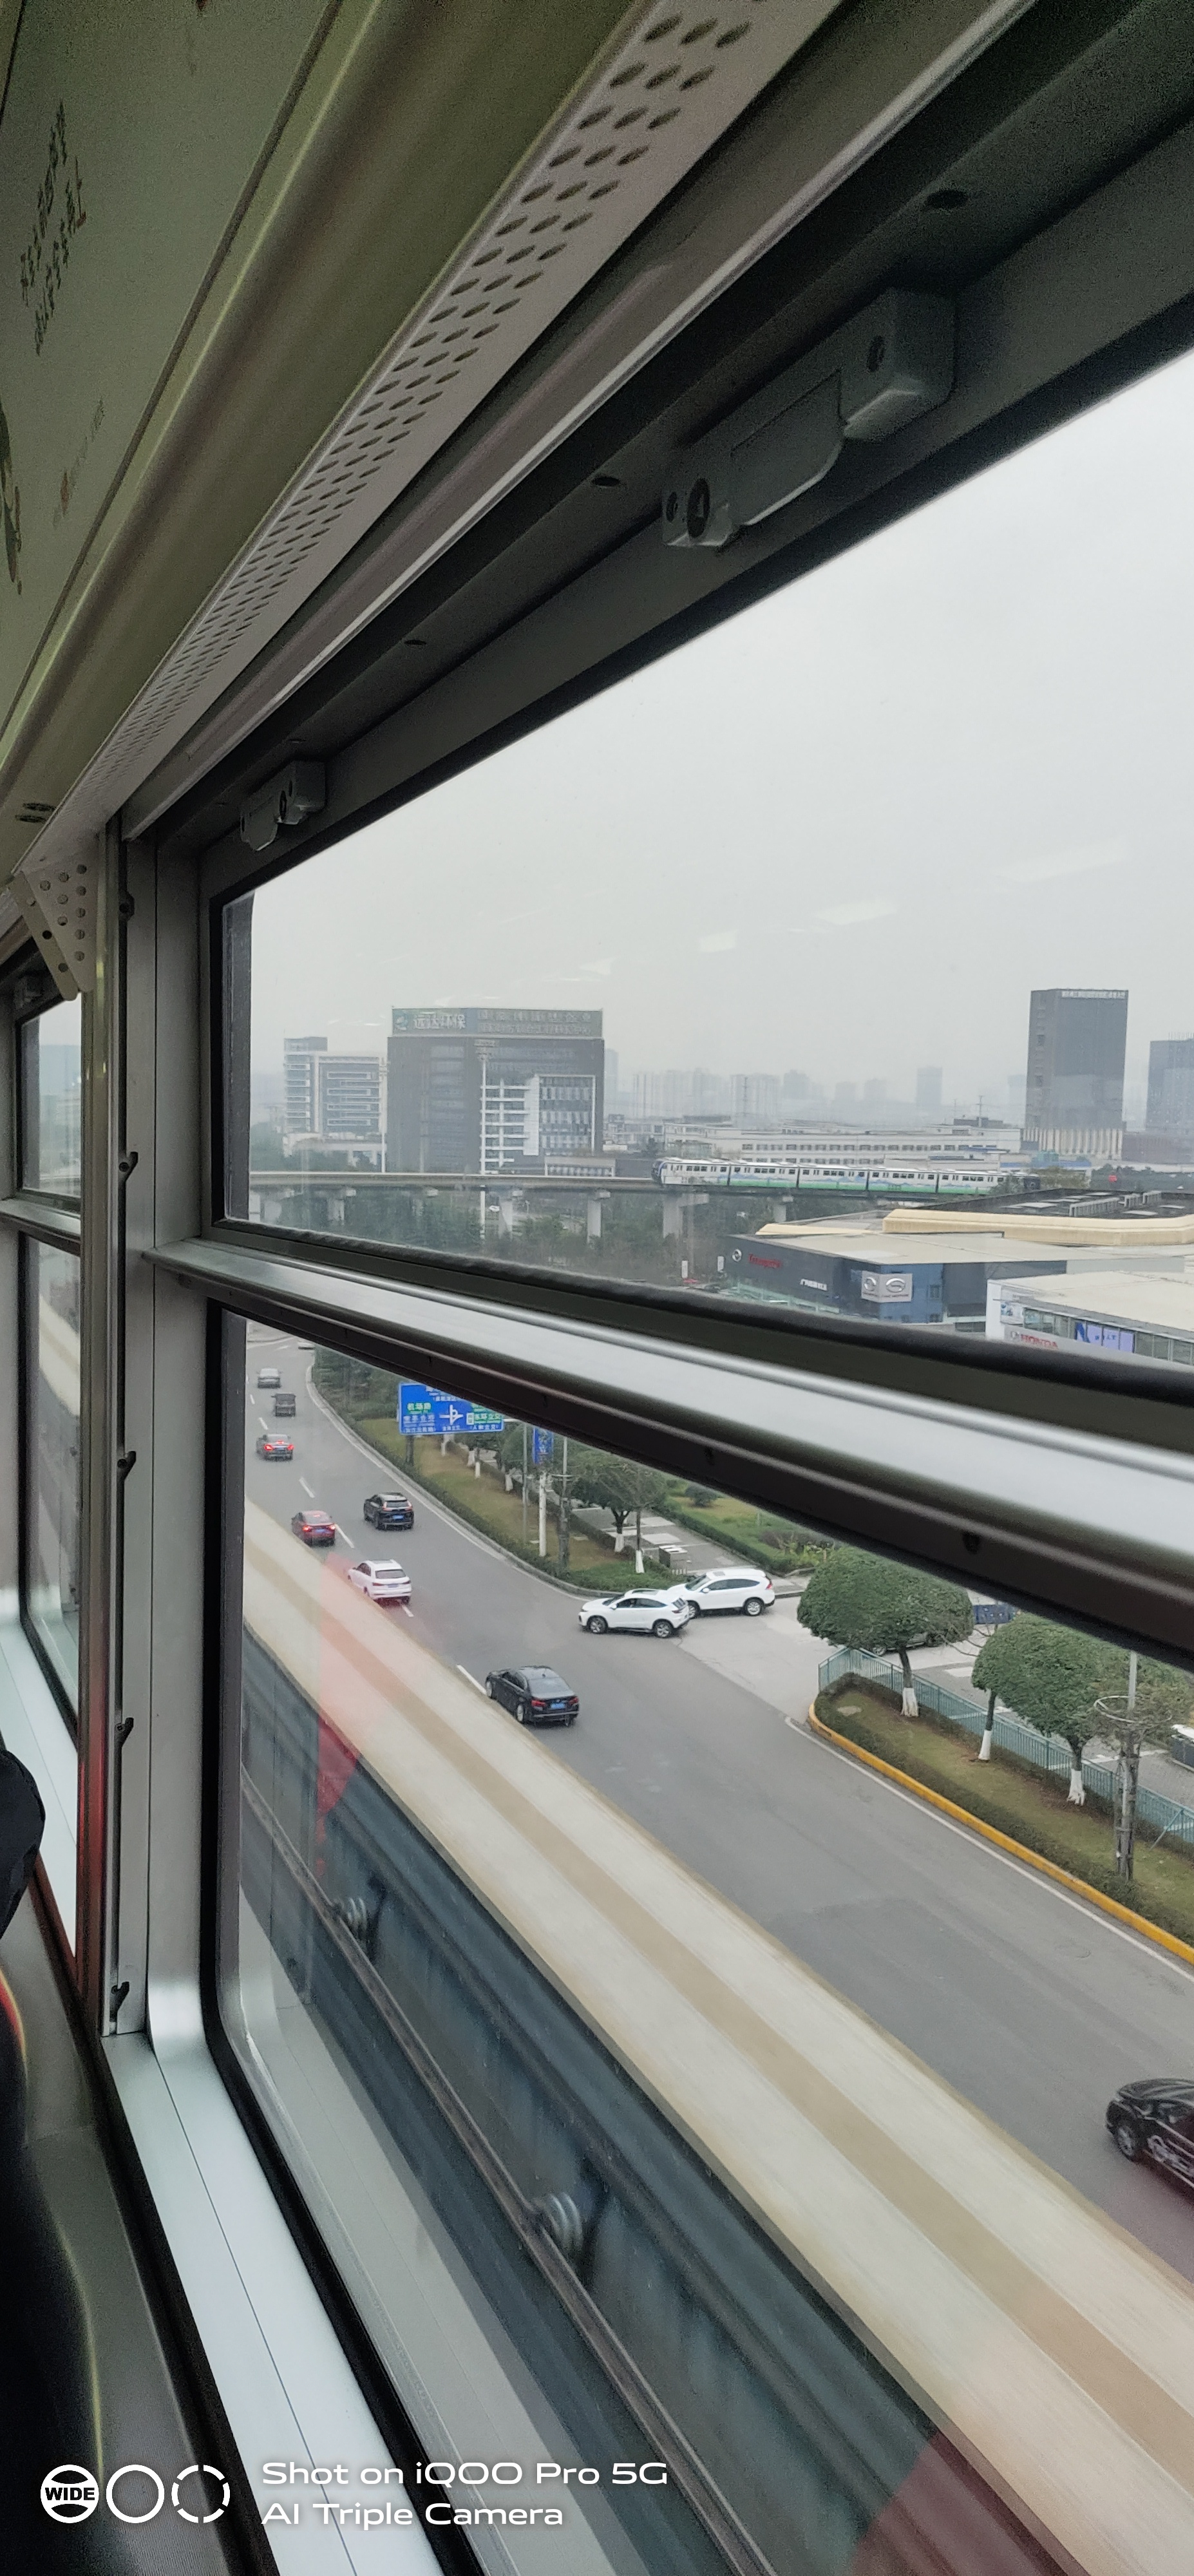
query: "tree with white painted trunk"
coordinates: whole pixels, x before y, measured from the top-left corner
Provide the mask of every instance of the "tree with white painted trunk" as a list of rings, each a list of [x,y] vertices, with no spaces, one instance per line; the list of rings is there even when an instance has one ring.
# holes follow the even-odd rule
[[[798,1619],[811,1633],[836,1645],[899,1659],[903,1678],[902,1714],[915,1718],[919,1713],[910,1659],[912,1649],[957,1643],[971,1634],[975,1615],[968,1593],[958,1585],[846,1547],[838,1547],[811,1578],[798,1604]]]
[[[643,1510],[657,1510],[664,1504],[669,1489],[667,1478],[657,1470],[578,1443],[573,1450],[572,1497],[577,1504],[608,1512],[615,1526],[615,1554],[622,1554],[627,1520],[634,1517],[636,1570],[643,1571],[641,1522]]]
[[[1099,1728],[1098,1700],[1113,1678],[1112,1651],[1102,1642],[1048,1620],[1022,1613],[996,1631],[983,1647],[973,1665],[973,1686],[988,1693],[988,1715],[979,1759],[988,1758],[996,1698],[1027,1722],[1066,1743],[1070,1758],[1070,1780],[1067,1802],[1081,1807],[1086,1801],[1081,1769],[1084,1745]]]

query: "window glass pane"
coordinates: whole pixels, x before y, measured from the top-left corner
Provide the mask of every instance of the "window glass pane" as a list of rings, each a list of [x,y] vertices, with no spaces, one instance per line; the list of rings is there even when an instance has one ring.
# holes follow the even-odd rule
[[[24,1399],[25,1500],[23,1542],[23,1611],[43,1658],[71,1710],[78,1707],[78,1675],[80,1470],[79,1465],[80,1367],[79,1260],[71,1253],[30,1241],[24,1246],[25,1358]]]
[[[423,2440],[449,2462],[511,2460],[511,2488],[454,2496],[464,2510],[559,2503],[571,2567],[715,2568],[730,2518],[748,2537],[731,2565],[828,2576],[1038,2566],[1013,2531],[996,2541],[982,2481],[960,2496],[948,2422],[1083,2562],[1069,2505],[1027,2489],[1028,2455],[1000,2453],[1011,2336],[1041,2360],[1065,2302],[1076,2346],[1121,2295],[1145,2344],[1194,2273],[1186,2205],[1166,2189],[1139,2085],[1188,2062],[1189,1978],[1169,1957],[1002,1847],[958,1830],[957,1809],[1194,1943],[1194,1807],[1170,1748],[1194,1701],[1190,1679],[1140,1660],[1132,1683],[1126,1654],[821,1540],[769,1514],[259,1328],[228,1328],[232,1455],[244,1421],[244,1520],[235,1494],[229,1581],[243,1586],[232,1668],[221,1968],[228,2027]],[[664,2457],[668,2486],[615,2485],[611,2464]],[[596,2467],[593,2483],[535,2486],[537,2460]],[[1131,1877],[1118,1756],[1135,1766]],[[531,2564],[528,2526],[505,2525],[514,2565]]]
[[[1184,713],[1193,681],[1194,526],[1187,505],[1194,360],[1184,359],[338,846],[267,882],[229,915],[237,1062],[251,985],[251,1065],[234,1086],[229,1204],[264,1221],[733,1296],[863,1322],[1025,1338],[1024,1297],[1049,1276],[1050,1342],[1082,1341],[1070,1363],[1157,1366],[1132,1333],[1192,1333],[1194,1050],[1184,961],[1194,936],[1194,888],[1185,855]]]
[[[70,1197],[79,1196],[81,1171],[81,1003],[77,1000],[61,1003],[21,1026],[22,1185]]]

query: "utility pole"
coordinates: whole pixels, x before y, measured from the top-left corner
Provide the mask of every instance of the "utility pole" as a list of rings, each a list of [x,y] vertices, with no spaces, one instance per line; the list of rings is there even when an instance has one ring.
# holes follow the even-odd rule
[[[546,1469],[541,1467],[539,1477],[538,1501],[539,1509],[538,1550],[540,1558],[545,1558],[547,1553],[546,1518]]]
[[[524,1422],[522,1429],[522,1540],[525,1550],[528,1540],[528,1427]]]
[[[1134,1876],[1134,1849],[1140,1754],[1140,1741],[1133,1722],[1137,1694],[1138,1654],[1132,1649],[1129,1659],[1125,1722],[1119,1741],[1115,1783],[1115,1861],[1117,1874],[1129,1881]]]
[[[569,1563],[570,1535],[570,1500],[568,1488],[568,1441],[565,1435],[562,1444],[562,1462],[560,1480],[558,1488],[558,1564],[561,1570],[566,1569]]]

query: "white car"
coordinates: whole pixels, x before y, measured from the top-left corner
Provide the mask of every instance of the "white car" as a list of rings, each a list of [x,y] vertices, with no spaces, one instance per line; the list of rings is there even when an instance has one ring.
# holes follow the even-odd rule
[[[369,1599],[382,1604],[399,1604],[409,1602],[411,1595],[411,1579],[396,1560],[361,1560],[347,1569],[348,1581]]]
[[[578,1613],[579,1622],[591,1635],[600,1636],[609,1631],[628,1631],[664,1638],[680,1634],[695,1614],[682,1587],[676,1586],[666,1590],[630,1590],[623,1593],[591,1599],[583,1604]]]
[[[695,1575],[684,1586],[686,1597],[698,1615],[737,1612],[753,1617],[772,1607],[775,1599],[773,1584],[764,1570],[746,1567],[714,1567]]]

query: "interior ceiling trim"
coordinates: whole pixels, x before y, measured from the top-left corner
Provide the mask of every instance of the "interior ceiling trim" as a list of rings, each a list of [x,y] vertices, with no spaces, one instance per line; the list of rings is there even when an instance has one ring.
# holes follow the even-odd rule
[[[837,0],[657,0],[639,10],[445,275],[414,314],[38,834],[20,865],[28,878],[70,861],[245,672],[503,379],[837,9]],[[898,20],[864,0],[851,32],[861,61],[844,97],[817,101],[816,153],[775,171],[773,201],[697,276],[649,269],[566,361],[571,387],[548,380],[545,400],[474,461],[471,491],[451,484],[419,514],[382,596],[375,582],[316,650],[318,663],[408,584],[678,328],[791,228],[1032,4],[1032,0],[926,0]],[[314,667],[310,651],[272,698],[275,704]],[[203,769],[192,746],[184,764],[186,785]]]

